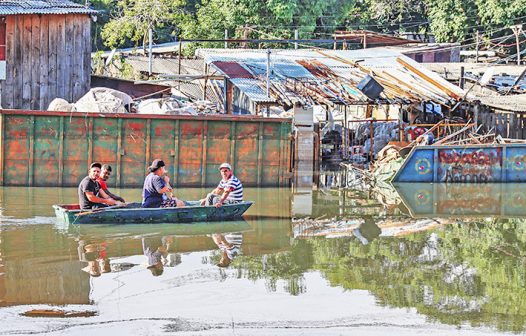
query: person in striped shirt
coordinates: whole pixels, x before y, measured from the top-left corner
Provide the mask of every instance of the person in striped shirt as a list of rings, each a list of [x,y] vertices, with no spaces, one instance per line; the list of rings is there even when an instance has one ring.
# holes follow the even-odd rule
[[[232,168],[229,163],[224,163],[219,166],[220,173],[222,178],[217,187],[210,193],[209,193],[205,199],[200,200],[201,205],[206,205],[220,207],[224,204],[232,204],[244,201],[243,200],[243,188],[242,184],[238,178],[233,175]]]

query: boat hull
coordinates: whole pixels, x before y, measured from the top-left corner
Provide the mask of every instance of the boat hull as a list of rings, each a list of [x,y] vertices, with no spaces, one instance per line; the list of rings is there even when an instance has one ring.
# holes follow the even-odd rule
[[[101,210],[87,211],[78,209],[71,205],[53,205],[58,222],[69,224],[139,224],[182,223],[218,221],[240,220],[243,214],[252,204],[252,202],[242,202],[237,204],[225,205],[218,208],[211,206],[192,206],[177,208],[142,208],[139,203],[134,203],[130,204],[125,208],[117,208]]]

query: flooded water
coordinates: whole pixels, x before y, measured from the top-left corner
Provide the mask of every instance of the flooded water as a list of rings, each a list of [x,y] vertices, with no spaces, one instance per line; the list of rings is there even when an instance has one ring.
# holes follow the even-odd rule
[[[241,222],[150,225],[58,225],[51,204],[76,203],[76,189],[34,188],[0,188],[0,335],[23,334],[68,335],[299,335],[483,335],[526,334],[526,186],[411,184],[376,192],[345,189],[246,189],[244,198],[255,202]],[[176,193],[186,199],[199,199],[207,190],[181,189]],[[130,201],[139,200],[141,190],[111,190]],[[158,252],[163,266],[150,267],[147,250]]]

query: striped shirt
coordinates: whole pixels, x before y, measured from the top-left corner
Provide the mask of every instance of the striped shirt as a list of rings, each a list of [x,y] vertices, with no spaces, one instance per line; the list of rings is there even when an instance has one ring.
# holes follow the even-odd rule
[[[243,188],[242,184],[238,178],[233,175],[227,180],[221,180],[218,185],[217,189],[222,189],[230,192],[226,200],[236,202],[242,202],[243,200]]]
[[[224,243],[220,242],[218,246],[221,250],[226,252],[229,259],[232,260],[241,253],[241,246],[243,241],[243,237],[241,233],[228,233],[223,235],[224,238],[228,243],[232,245],[232,247],[227,247]]]

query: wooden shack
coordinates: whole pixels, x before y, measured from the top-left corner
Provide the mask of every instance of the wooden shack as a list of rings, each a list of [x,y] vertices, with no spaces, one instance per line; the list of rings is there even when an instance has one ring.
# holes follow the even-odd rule
[[[0,104],[2,108],[19,109],[46,110],[50,102],[57,96],[73,103],[90,89],[91,57],[91,33],[90,29],[91,19],[97,12],[82,5],[66,0],[47,0],[33,1],[19,0],[15,1],[0,1]]]

